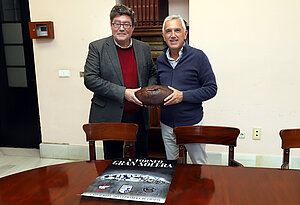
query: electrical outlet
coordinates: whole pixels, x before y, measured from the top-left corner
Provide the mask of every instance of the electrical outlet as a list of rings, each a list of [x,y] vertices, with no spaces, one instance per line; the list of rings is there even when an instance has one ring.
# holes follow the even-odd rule
[[[245,139],[245,133],[244,132],[240,132],[239,137],[239,139]]]
[[[261,138],[261,128],[259,127],[253,127],[253,134],[252,139],[255,140],[260,140]]]

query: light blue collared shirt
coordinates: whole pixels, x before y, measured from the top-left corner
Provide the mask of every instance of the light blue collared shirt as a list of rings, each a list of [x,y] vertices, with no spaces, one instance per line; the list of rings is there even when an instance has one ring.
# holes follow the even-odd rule
[[[174,59],[170,56],[170,52],[169,48],[167,49],[166,54],[167,58],[173,69],[175,69],[176,66],[182,56],[183,50],[183,49],[184,48],[182,47],[179,52],[179,56],[176,60]],[[184,46],[186,44],[182,45]]]

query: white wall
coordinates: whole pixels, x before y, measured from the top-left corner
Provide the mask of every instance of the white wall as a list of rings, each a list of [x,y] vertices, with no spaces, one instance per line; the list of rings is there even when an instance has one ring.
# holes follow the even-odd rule
[[[217,96],[212,100],[205,103],[205,115],[207,123],[220,125],[237,126],[246,134],[246,139],[239,139],[237,152],[244,153],[269,154],[282,155],[279,129],[300,127],[300,97],[298,93],[300,89],[300,83],[298,79],[300,74],[300,20],[300,0],[288,0],[284,1],[276,0],[272,1],[262,0],[245,0],[241,1],[235,0],[222,1],[212,0],[208,1],[200,0],[190,0],[189,12],[190,10],[190,45],[201,49],[208,55],[216,75],[219,88]],[[262,136],[260,141],[252,140],[252,129],[255,125],[262,128]],[[300,155],[299,151],[293,151],[293,153]]]
[[[300,54],[300,12],[300,2],[295,0],[280,1],[252,0],[239,1],[235,0],[229,0],[225,2],[214,0],[207,1],[199,0],[189,0],[190,45],[201,48],[209,57],[216,75],[219,88],[217,96],[213,99],[205,103],[205,120],[209,124],[236,126],[246,133],[246,139],[238,141],[237,153],[250,153],[270,155],[282,155],[281,143],[278,133],[280,129],[285,128],[300,127],[300,97],[298,93],[300,86],[297,78],[300,73],[300,63],[298,59]],[[42,142],[47,143],[86,144],[84,135],[81,126],[88,121],[91,93],[83,86],[83,78],[78,77],[83,68],[88,50],[88,44],[93,40],[105,37],[111,34],[109,26],[109,13],[115,2],[104,0],[66,0],[62,1],[56,0],[48,1],[30,0],[31,21],[40,21],[49,20],[54,22],[55,39],[51,40],[40,39],[33,40],[42,132]],[[253,126],[262,127],[262,140],[256,141],[251,139]],[[58,69],[67,69],[71,71],[71,78],[58,78]],[[217,151],[221,148],[208,146],[210,151]],[[293,152],[300,156],[300,151]]]
[[[184,19],[188,22],[189,22],[189,0],[169,0],[169,15],[178,15],[178,14]]]
[[[79,72],[83,70],[84,65],[88,50],[88,45],[91,41],[111,35],[109,19],[109,13],[114,4],[114,1],[98,0],[66,0],[62,1],[58,0],[45,1],[37,0],[30,0],[30,5],[31,21],[53,21],[54,25],[55,39],[51,40],[39,39],[33,40],[35,63],[37,79],[38,95],[40,113],[42,134],[42,141],[45,143],[56,143],[85,144],[85,136],[82,130],[82,125],[88,121],[88,116],[90,104],[91,94],[83,85],[83,78],[79,78]],[[71,74],[70,78],[58,78],[58,69],[65,69],[70,70]]]

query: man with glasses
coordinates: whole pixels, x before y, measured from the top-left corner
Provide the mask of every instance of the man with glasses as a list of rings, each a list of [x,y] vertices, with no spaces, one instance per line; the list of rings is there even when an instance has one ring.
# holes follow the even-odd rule
[[[140,41],[131,38],[136,22],[134,12],[129,8],[123,5],[115,5],[110,12],[110,17],[112,36],[92,42],[89,46],[89,50],[84,69],[84,82],[86,87],[94,93],[91,106],[89,121],[90,123],[111,122],[138,123],[139,127],[135,149],[135,158],[148,158],[147,149],[148,145],[147,141],[147,131],[149,127],[149,116],[148,109],[144,107],[140,101],[135,96],[135,92],[142,87],[157,84],[157,73],[153,63],[149,45]],[[111,159],[123,157],[123,142],[117,141],[104,141],[104,159]]]
[[[173,93],[164,99],[164,106],[162,106],[160,123],[162,130],[162,135],[168,160],[176,160],[179,156],[179,149],[176,143],[176,137],[172,129],[177,126],[182,126],[199,125],[203,123],[203,111],[202,102],[210,99],[216,95],[217,89],[216,79],[207,56],[201,50],[191,47],[185,42],[188,33],[183,19],[178,15],[173,15],[165,18],[163,25],[163,37],[168,47],[164,49],[164,54],[160,55],[157,60],[157,66],[160,83],[165,86],[169,86],[173,91]],[[205,150],[205,144],[198,144],[186,144],[185,146],[193,163],[196,164],[204,164],[207,162],[207,158]]]

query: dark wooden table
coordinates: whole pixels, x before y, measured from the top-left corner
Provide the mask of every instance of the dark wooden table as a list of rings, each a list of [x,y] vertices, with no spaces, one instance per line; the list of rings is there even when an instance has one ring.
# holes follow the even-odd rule
[[[266,168],[254,168],[232,167],[208,165],[177,165],[174,177],[167,197],[166,204],[200,204],[223,205],[256,205],[260,204],[267,205],[273,205],[280,204],[285,205],[300,204],[300,170],[285,170]],[[50,166],[31,170],[5,177],[0,179],[0,204],[62,204],[66,205],[87,204],[150,204],[140,202],[84,197],[80,196],[95,179],[106,167],[111,161],[96,161],[94,162],[76,162]]]

